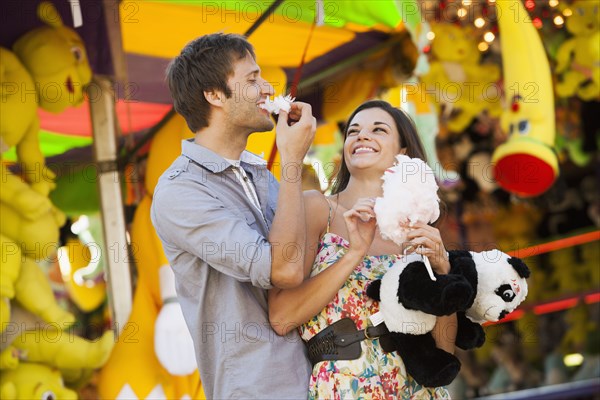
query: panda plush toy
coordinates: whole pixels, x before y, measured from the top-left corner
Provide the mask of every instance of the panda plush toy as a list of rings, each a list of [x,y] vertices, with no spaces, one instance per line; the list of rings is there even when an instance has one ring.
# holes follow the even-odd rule
[[[458,327],[455,345],[466,350],[481,346],[485,341],[485,334],[480,324],[498,321],[514,310],[525,298],[528,291],[527,282],[530,272],[523,261],[497,250],[478,253],[465,251],[449,251],[451,269],[448,275],[436,275],[435,282],[430,278],[422,260],[416,255],[402,257],[380,280],[371,282],[367,289],[367,295],[380,303],[380,316],[391,333],[378,337],[385,352],[397,351],[405,364],[406,370],[419,384],[428,387],[444,386],[452,382],[460,370],[461,363],[454,355],[438,348],[431,333],[437,316],[457,314]]]

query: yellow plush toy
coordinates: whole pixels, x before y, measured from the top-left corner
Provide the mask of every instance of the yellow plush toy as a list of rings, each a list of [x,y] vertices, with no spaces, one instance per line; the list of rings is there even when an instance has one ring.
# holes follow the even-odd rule
[[[2,105],[0,109],[0,147],[3,152],[16,145],[18,158],[26,174],[25,178],[38,193],[46,196],[53,187],[53,173],[45,168],[44,159],[40,151],[37,138],[39,126],[36,110],[38,106],[50,112],[59,113],[65,110],[68,106],[77,105],[83,102],[83,87],[91,81],[92,74],[83,42],[75,31],[63,25],[59,14],[51,3],[43,2],[38,9],[38,17],[48,25],[30,31],[16,41],[13,47],[14,53],[7,49],[0,48],[0,70]]]
[[[31,312],[39,316],[48,322],[53,322],[64,328],[76,321],[72,314],[62,309],[56,302],[48,280],[36,262],[44,259],[53,254],[57,249],[59,233],[56,213],[52,211],[47,211],[34,220],[30,220],[18,212],[12,205],[1,200],[0,205],[0,240],[2,247],[3,258],[0,263],[0,276],[3,288],[0,292],[1,299],[15,299]],[[7,304],[0,307],[0,332],[5,329],[10,320],[10,308]],[[2,190],[12,182],[27,186],[12,175],[7,175],[7,180],[2,186]]]
[[[102,228],[99,214],[87,216],[80,216],[71,227],[72,232],[78,235],[78,237],[68,238],[64,246],[59,249],[58,256],[58,262],[65,287],[72,302],[83,312],[91,312],[101,306],[106,298],[106,284],[103,273],[106,267],[105,260],[106,256],[102,250],[106,248],[103,241]]]
[[[14,369],[23,362],[34,362],[61,369],[94,369],[102,367],[107,360],[114,345],[114,332],[106,331],[98,341],[89,341],[71,333],[54,329],[50,324],[43,329],[25,330],[0,355],[0,369],[5,370]]]
[[[412,118],[415,123],[427,157],[428,165],[432,168],[438,182],[441,187],[447,189],[451,188],[457,185],[460,180],[460,175],[455,171],[445,169],[443,164],[438,159],[436,143],[436,137],[439,131],[438,116],[429,96],[422,89],[422,85],[415,76],[413,80],[389,90],[384,99],[394,106],[401,108],[407,112]]]
[[[557,156],[553,150],[555,133],[554,98],[549,63],[539,34],[531,22],[523,18],[514,18],[515,12],[519,15],[528,15],[520,0],[504,0],[496,2],[499,17],[498,24],[500,29],[505,87],[507,91],[507,106],[502,116],[502,125],[509,135],[508,140],[495,150],[492,158],[495,179],[505,190],[524,197],[539,195],[551,187],[559,173]]]
[[[2,334],[2,339],[0,345],[0,375],[4,377],[6,375],[13,376],[14,370],[18,370],[23,364],[38,363],[51,368],[56,368],[72,377],[86,376],[86,371],[91,371],[104,365],[107,360],[114,345],[114,335],[112,331],[107,331],[97,340],[92,341],[81,338],[71,331],[63,331],[61,326],[56,323],[47,323],[18,305],[14,305],[13,321]],[[11,378],[7,378],[8,382],[12,382]]]
[[[161,315],[176,312],[180,304],[172,302],[175,291],[172,273],[161,244],[152,226],[150,218],[150,209],[154,188],[160,175],[181,152],[181,140],[193,137],[181,115],[174,115],[153,138],[147,164],[145,183],[147,194],[137,207],[131,230],[131,239],[138,272],[138,278],[130,317],[107,363],[100,372],[98,383],[99,397],[108,399],[121,398],[137,399],[154,398],[183,399],[203,397],[199,376],[195,364],[194,350],[190,338],[186,340],[173,331],[170,340],[174,347],[188,344],[186,358],[178,363],[188,371],[177,371],[177,365],[164,364],[157,354],[156,341],[157,330],[162,329],[156,324]],[[181,329],[182,318],[179,324],[172,323],[171,330]],[[191,372],[188,368],[190,355],[192,356]],[[177,374],[170,372],[169,368],[174,368]],[[173,355],[181,354],[174,348]],[[183,326],[188,336],[187,328]]]
[[[40,260],[56,249],[59,227],[64,224],[64,215],[53,206],[47,196],[54,186],[54,174],[47,168],[38,143],[39,122],[36,111],[38,106],[52,112],[61,112],[68,106],[83,102],[83,86],[91,80],[91,71],[82,41],[72,29],[65,27],[53,5],[44,1],[38,8],[38,16],[48,25],[28,32],[14,44],[14,52],[0,47],[0,95],[3,103],[0,109],[0,154],[15,146],[24,181],[13,175],[3,162],[0,196],[0,241],[5,255],[0,265],[0,300],[16,297],[27,305],[25,298],[32,297],[34,308],[30,310],[35,313],[44,307],[43,317],[53,319],[61,324],[74,321],[72,315],[58,309],[53,301],[41,304],[50,292],[37,293],[28,289],[20,295],[14,286],[25,268],[30,276],[33,261],[29,257]],[[0,309],[0,331],[10,319],[9,312],[10,308],[3,305]],[[42,282],[36,278],[31,284]]]
[[[64,387],[62,378],[59,371],[45,365],[33,363],[22,363],[15,370],[3,371],[0,375],[0,398],[7,400],[14,400],[21,399],[25,400],[39,399],[43,400],[78,399],[77,393]]]
[[[498,66],[491,64],[479,64],[479,51],[470,31],[452,24],[440,23],[432,26],[435,37],[432,43],[432,52],[435,57],[430,63],[430,71],[420,78],[425,85],[427,93],[434,93],[434,102],[440,106],[444,106],[444,114],[447,118],[447,127],[452,132],[461,132],[465,130],[474,118],[485,110],[492,116],[497,117],[501,115],[500,93],[496,86],[496,82],[500,77],[500,70]]]
[[[584,100],[592,100],[600,97],[600,5],[598,1],[584,0],[576,0],[571,7],[572,13],[566,21],[567,30],[574,36],[566,41],[558,48],[556,71],[560,76],[560,81],[556,86],[557,95],[561,97],[569,97],[575,95]]]

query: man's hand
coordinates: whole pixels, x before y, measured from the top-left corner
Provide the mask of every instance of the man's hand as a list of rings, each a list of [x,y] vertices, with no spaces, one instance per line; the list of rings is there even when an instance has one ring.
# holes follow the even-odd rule
[[[282,110],[280,111],[276,131],[276,143],[281,155],[282,160],[286,162],[301,163],[305,156],[313,141],[316,130],[316,120],[312,114],[312,108],[309,104],[300,102],[291,103],[291,108],[289,114]]]

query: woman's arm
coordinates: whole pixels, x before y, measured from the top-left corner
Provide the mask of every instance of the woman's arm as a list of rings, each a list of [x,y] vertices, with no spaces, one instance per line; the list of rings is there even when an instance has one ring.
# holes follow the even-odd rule
[[[432,333],[432,335],[438,348],[442,349],[454,355],[455,346],[455,342],[457,331],[457,319],[456,314],[451,314],[453,315],[438,317]]]
[[[413,246],[418,246],[415,252],[428,257],[435,272],[439,274],[447,274],[450,270],[450,265],[447,253],[438,229],[427,224],[419,222],[415,224],[412,230],[408,233],[407,238]],[[455,313],[451,315],[437,318],[432,334],[438,348],[442,349],[452,354],[454,353],[457,330],[457,318]]]
[[[351,245],[347,252],[336,262],[322,272],[311,278],[308,277],[316,255],[316,244],[325,228],[329,209],[324,197],[320,197],[314,193],[306,193],[305,198],[305,204],[307,227],[307,248],[310,252],[305,258],[312,260],[305,268],[305,281],[298,287],[291,289],[273,289],[269,291],[269,318],[272,327],[277,334],[284,335],[310,319],[321,311],[335,296],[353,270],[363,259],[373,240],[375,229],[375,219],[371,218],[368,222],[361,222],[359,213],[365,213],[375,216],[372,207],[372,201],[365,199],[361,200],[351,209],[344,214]]]

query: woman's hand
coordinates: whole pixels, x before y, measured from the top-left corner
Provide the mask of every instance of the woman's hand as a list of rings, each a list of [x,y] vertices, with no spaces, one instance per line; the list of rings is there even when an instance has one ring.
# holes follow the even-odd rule
[[[447,252],[445,248],[438,229],[422,222],[416,222],[407,235],[408,240],[417,253],[428,257],[434,271],[439,274],[447,274],[450,270],[450,265]]]
[[[361,258],[366,255],[373,241],[376,228],[376,223],[375,214],[373,209],[375,202],[372,198],[360,198],[353,207],[343,214],[348,232],[348,239],[350,243],[350,251],[360,255]]]

